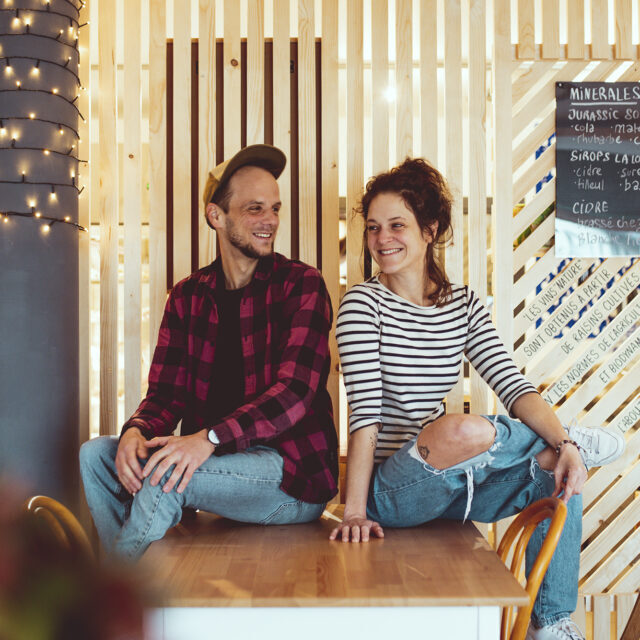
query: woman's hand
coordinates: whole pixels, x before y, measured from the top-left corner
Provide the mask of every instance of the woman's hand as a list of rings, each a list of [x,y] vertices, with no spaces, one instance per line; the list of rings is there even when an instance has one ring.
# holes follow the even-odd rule
[[[330,540],[336,540],[340,535],[342,542],[349,542],[350,539],[353,542],[368,542],[371,531],[376,537],[383,538],[384,534],[382,527],[377,522],[367,519],[366,516],[345,516],[341,525],[333,529],[329,537]]]
[[[555,489],[551,497],[556,497],[563,491],[562,499],[566,504],[573,495],[577,495],[581,493],[585,482],[587,478],[587,471],[579,451],[575,445],[568,443],[561,446],[560,453],[554,470],[555,484]]]

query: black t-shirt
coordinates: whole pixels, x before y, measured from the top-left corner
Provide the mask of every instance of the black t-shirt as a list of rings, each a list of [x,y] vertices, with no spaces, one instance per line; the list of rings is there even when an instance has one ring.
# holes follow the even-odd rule
[[[244,288],[232,290],[224,290],[217,296],[218,326],[215,348],[213,371],[213,384],[209,387],[208,402],[208,416],[211,424],[217,422],[232,412],[244,403],[244,387],[243,360],[240,325],[240,303],[244,292]]]

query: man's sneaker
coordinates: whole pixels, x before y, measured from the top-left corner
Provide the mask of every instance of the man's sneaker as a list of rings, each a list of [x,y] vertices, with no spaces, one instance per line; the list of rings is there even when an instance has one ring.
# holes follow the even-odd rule
[[[583,427],[573,424],[565,427],[568,433],[570,439],[575,440],[580,447],[580,452],[585,464],[588,469],[595,466],[601,466],[612,462],[622,455],[625,447],[625,439],[616,428],[607,429],[600,427]]]
[[[536,630],[531,623],[526,636],[526,640],[585,640],[585,638],[577,625],[569,618],[564,618],[555,623]]]

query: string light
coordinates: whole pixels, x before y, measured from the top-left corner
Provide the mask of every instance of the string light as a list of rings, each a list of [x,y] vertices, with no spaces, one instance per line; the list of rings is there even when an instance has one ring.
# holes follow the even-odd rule
[[[76,228],[81,231],[88,232],[87,228],[77,223],[72,221],[71,216],[67,214],[63,217],[46,216],[41,214],[42,213],[33,209],[29,212],[11,211],[6,211],[0,212],[0,216],[3,216],[3,222],[8,223],[10,217],[14,217],[29,218],[47,221],[41,228],[44,233],[48,232],[54,224],[63,224],[75,227]],[[49,227],[45,231],[44,227]]]
[[[20,116],[4,116],[3,119],[6,120],[31,120],[55,125],[57,128],[60,135],[64,134],[64,130],[65,128],[72,132],[79,142],[81,142],[78,132],[74,128],[69,125],[65,124],[64,125],[56,121],[51,120],[43,118],[33,117],[35,118]],[[0,129],[4,128],[3,127],[3,120],[0,120]],[[1,130],[0,131],[0,135],[4,135]]]
[[[17,90],[5,89],[0,89],[0,93],[10,92],[18,90],[23,92],[44,93],[50,95],[56,95],[57,97],[62,99],[69,104],[75,109],[79,116],[84,121],[86,121],[76,105],[73,103],[78,99],[79,95],[78,95],[72,100],[67,99],[67,98],[59,93],[59,89],[55,87],[48,91],[40,89],[22,89],[20,81],[16,81]]]
[[[33,147],[23,146],[19,147],[15,145],[16,140],[15,136],[12,140],[11,147],[0,147],[0,152],[14,149],[35,151],[42,152],[46,155],[53,154],[66,157],[69,157],[78,162],[83,163],[88,163],[88,161],[79,158],[73,155],[70,155],[71,151],[75,148],[74,144],[68,151],[64,152],[46,148],[37,147]]]
[[[76,105],[81,91],[85,90],[73,62],[80,64],[79,29],[90,23],[79,24],[80,10],[87,5],[81,0],[57,0],[57,3],[66,3],[75,10],[78,19],[56,11],[56,4],[52,7],[51,0],[40,0],[40,8],[13,8],[13,0],[4,0],[4,8],[0,8],[0,12],[10,11],[7,22],[12,21],[12,29],[2,29],[14,33],[0,33],[0,38],[21,36],[20,29],[31,37],[56,41],[60,51],[60,45],[73,49],[76,57],[70,51],[58,58],[59,62],[31,56],[15,56],[11,57],[31,61],[31,66],[27,66],[23,77],[15,80],[15,88],[0,89],[0,93],[14,91],[42,93],[60,98],[72,106],[82,121],[87,122]],[[78,132],[72,127],[59,120],[55,121],[37,117],[37,111],[28,111],[19,115],[3,117],[0,121],[0,140],[11,134],[11,145],[0,146],[0,153],[10,149],[38,151],[47,156],[56,155],[74,160],[74,168],[68,168],[71,183],[45,182],[29,180],[26,172],[30,170],[23,160],[19,162],[12,180],[0,180],[0,184],[4,183],[38,185],[46,186],[49,194],[37,192],[38,199],[58,202],[58,189],[68,187],[76,190],[79,196],[86,187],[76,184],[77,168],[76,162],[88,162],[75,156],[76,144],[69,144],[80,140]],[[52,124],[58,132],[63,149],[16,146],[22,131],[7,129],[7,120],[28,120]],[[72,220],[70,213],[59,216],[48,216],[46,211],[36,211],[37,199],[30,196],[27,200],[30,211],[1,211],[0,215],[4,226],[11,222],[10,218],[30,218],[39,220],[41,232],[47,235],[55,223],[71,225],[82,231],[89,231]],[[42,63],[64,69],[75,77],[78,90],[70,95],[57,87],[33,88],[27,79],[30,75],[34,80],[42,75]],[[68,25],[58,31],[54,18],[53,36],[42,33],[32,33],[31,29],[39,31],[40,24],[37,17],[39,13],[49,13],[68,19]],[[4,71],[7,76],[14,74],[15,69],[10,58],[0,56],[0,62],[4,60]],[[63,136],[69,130],[76,138],[71,140]],[[62,117],[56,113],[55,119]],[[44,67],[45,74],[49,67]]]
[[[41,63],[52,65],[64,70],[74,76],[77,85],[80,86],[81,84],[79,77],[73,70],[67,67],[68,63],[63,64],[53,61],[44,60],[31,56],[12,56],[13,59],[35,60],[37,62],[32,69],[31,74],[38,75],[40,70],[39,68]],[[0,60],[5,59],[5,73],[10,75],[13,71],[9,58],[4,58],[0,57]]]

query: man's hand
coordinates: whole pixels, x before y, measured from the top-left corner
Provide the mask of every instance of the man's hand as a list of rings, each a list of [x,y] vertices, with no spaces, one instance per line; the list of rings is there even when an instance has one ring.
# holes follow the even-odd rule
[[[566,444],[561,447],[558,460],[554,469],[555,487],[552,497],[557,497],[561,491],[564,491],[561,499],[566,503],[574,495],[580,494],[587,477],[587,472],[583,461],[578,449],[573,444]]]
[[[175,469],[163,487],[165,493],[170,492],[182,476],[181,481],[177,488],[177,493],[182,493],[187,486],[196,469],[213,454],[215,447],[208,439],[207,430],[203,430],[198,433],[186,436],[172,436],[156,437],[144,443],[147,448],[162,447],[152,455],[147,462],[142,472],[143,477],[147,477],[154,471],[150,481],[153,486],[158,484],[166,472],[174,464]]]
[[[330,541],[341,537],[342,542],[349,542],[350,538],[352,542],[368,542],[369,538],[370,532],[380,538],[384,537],[384,533],[382,528],[377,522],[367,519],[366,516],[345,516],[341,525],[333,529],[329,537]]]
[[[145,439],[138,428],[132,427],[123,434],[118,447],[115,462],[119,480],[128,492],[133,495],[142,488],[143,474],[139,459],[146,459],[148,455]]]

